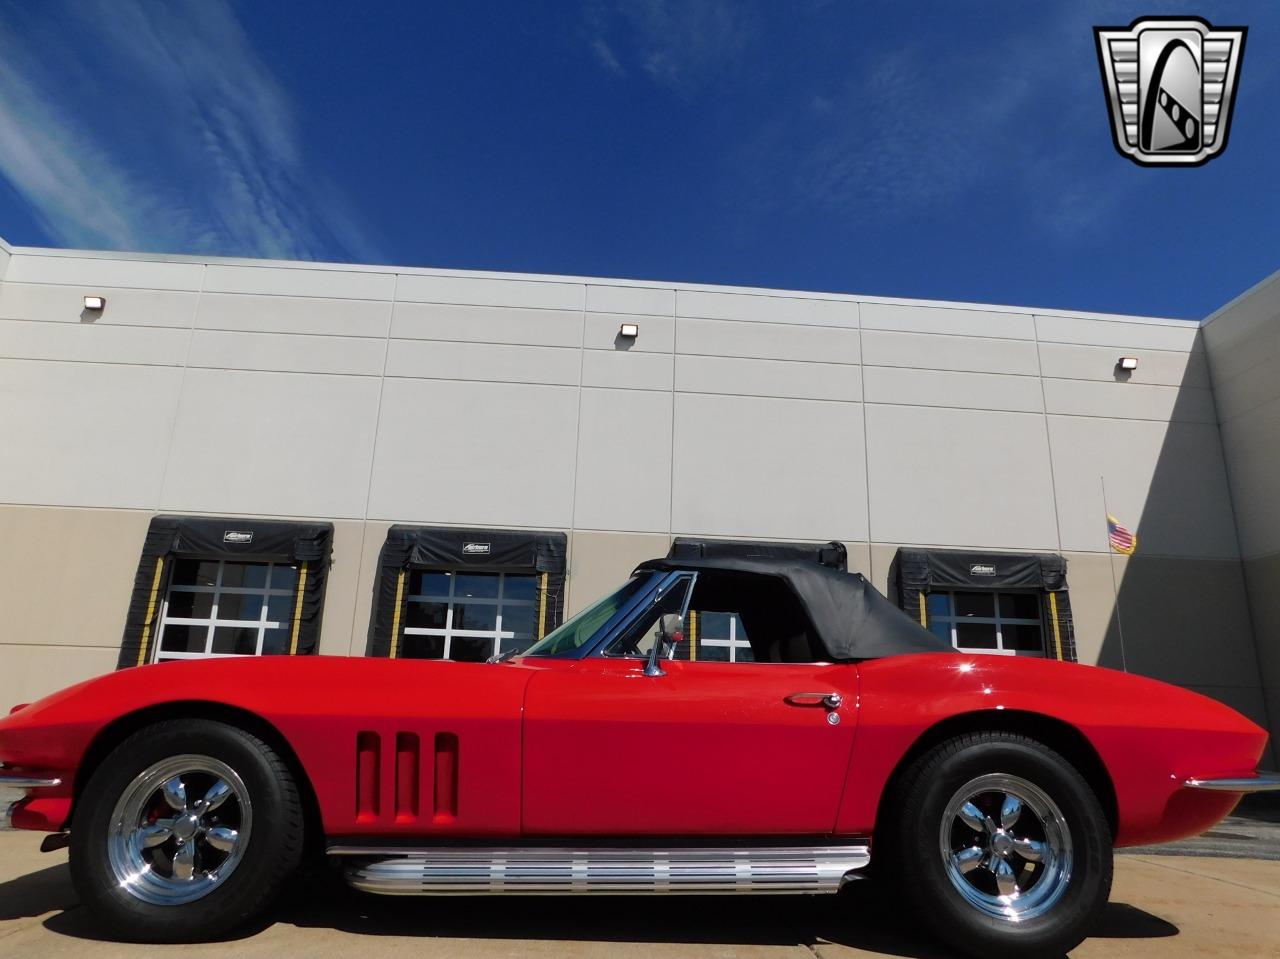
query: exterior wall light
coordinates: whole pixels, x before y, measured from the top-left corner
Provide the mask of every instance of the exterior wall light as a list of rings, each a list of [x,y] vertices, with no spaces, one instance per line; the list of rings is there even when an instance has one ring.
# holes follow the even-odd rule
[[[1138,369],[1138,357],[1125,356],[1118,359],[1117,363],[1117,367],[1122,370],[1127,371],[1132,371]]]
[[[633,339],[638,336],[639,329],[638,324],[632,323],[622,323],[619,330],[619,335],[624,338]]]
[[[106,302],[105,297],[101,296],[88,295],[84,297],[84,309],[91,311],[100,311],[104,310]]]

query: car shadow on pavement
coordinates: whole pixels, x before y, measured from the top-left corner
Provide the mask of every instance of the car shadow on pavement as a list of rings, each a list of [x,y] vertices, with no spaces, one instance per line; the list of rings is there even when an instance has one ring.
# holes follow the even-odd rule
[[[838,896],[749,896],[596,897],[588,903],[580,897],[426,897],[412,901],[368,895],[349,890],[332,874],[316,873],[297,885],[267,917],[227,937],[228,942],[252,937],[277,924],[309,928],[330,928],[354,935],[509,940],[759,945],[814,945],[833,943],[906,959],[959,959],[960,954],[914,930],[888,894],[873,882],[852,883]],[[0,921],[56,912],[42,923],[50,932],[79,939],[102,939],[83,909],[78,908],[66,865],[58,865],[0,885]],[[1141,939],[1177,936],[1177,926],[1124,902],[1110,904],[1094,937],[1109,939]]]

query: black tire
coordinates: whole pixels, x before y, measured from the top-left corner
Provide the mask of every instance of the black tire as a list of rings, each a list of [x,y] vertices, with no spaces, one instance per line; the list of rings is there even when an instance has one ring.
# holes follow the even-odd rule
[[[184,719],[161,722],[138,731],[115,748],[96,769],[78,801],[71,832],[70,869],[78,897],[107,934],[122,940],[138,942],[193,942],[218,938],[263,912],[298,866],[304,849],[304,814],[298,789],[287,766],[269,745],[241,728],[210,720]],[[209,757],[230,768],[239,778],[251,805],[252,827],[248,831],[236,865],[201,898],[180,904],[146,902],[123,884],[112,865],[109,850],[116,807],[149,769],[174,758],[192,755]]]
[[[895,781],[886,797],[884,828],[878,829],[873,859],[879,859],[877,875],[886,878],[889,893],[904,898],[913,915],[940,940],[981,959],[1023,959],[1063,955],[1087,937],[1108,902],[1112,879],[1112,840],[1107,820],[1092,789],[1076,769],[1054,750],[1031,738],[1003,731],[965,734],[935,746],[912,762]],[[988,775],[1015,777],[1039,790],[1059,808],[1070,838],[1072,861],[1069,879],[1062,879],[1059,896],[1042,913],[1016,922],[992,916],[968,900],[951,878],[941,846],[941,830],[951,802],[967,784]],[[1032,864],[1029,872],[1019,873],[1031,883],[1049,878],[1042,864]],[[977,867],[974,883],[987,882]],[[975,844],[981,848],[984,834],[975,832]],[[1019,868],[1026,868],[1023,860],[1013,859]],[[956,827],[964,835],[964,821]]]

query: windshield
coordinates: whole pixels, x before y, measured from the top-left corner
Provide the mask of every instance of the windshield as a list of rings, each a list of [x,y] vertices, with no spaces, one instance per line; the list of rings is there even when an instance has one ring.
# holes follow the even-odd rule
[[[567,621],[524,652],[523,656],[556,656],[571,655],[588,643],[608,621],[642,589],[651,582],[654,574],[635,575],[621,587]]]

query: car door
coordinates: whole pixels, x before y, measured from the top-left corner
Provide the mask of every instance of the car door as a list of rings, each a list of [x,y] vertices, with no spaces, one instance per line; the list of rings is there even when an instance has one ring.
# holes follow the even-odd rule
[[[527,687],[524,720],[523,826],[528,835],[820,835],[832,832],[845,780],[857,719],[857,670],[853,665],[661,661],[662,675],[646,675],[644,658],[597,655],[538,671]]]

